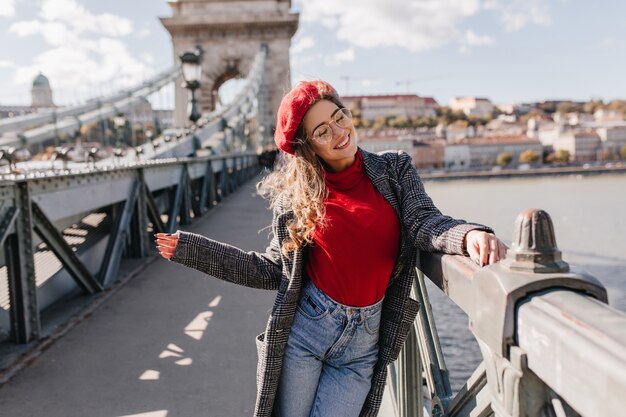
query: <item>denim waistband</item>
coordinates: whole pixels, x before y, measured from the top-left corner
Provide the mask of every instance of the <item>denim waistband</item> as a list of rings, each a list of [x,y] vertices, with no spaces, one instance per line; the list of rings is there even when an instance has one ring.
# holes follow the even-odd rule
[[[332,312],[342,311],[346,313],[350,312],[351,314],[359,313],[364,316],[373,316],[381,313],[384,298],[373,304],[367,306],[359,307],[351,306],[340,303],[331,298],[320,289],[309,279],[303,291],[307,293],[313,300],[321,303]]]

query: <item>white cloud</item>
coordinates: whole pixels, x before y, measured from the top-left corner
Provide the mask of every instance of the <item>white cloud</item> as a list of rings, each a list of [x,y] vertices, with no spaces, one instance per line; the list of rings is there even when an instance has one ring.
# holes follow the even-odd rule
[[[21,37],[33,35],[41,32],[41,22],[34,20],[29,21],[23,21],[12,24],[9,28],[9,33],[14,33]]]
[[[490,36],[484,35],[479,35],[471,30],[467,30],[460,41],[459,53],[462,55],[470,55],[472,51],[472,47],[489,45],[495,42]]]
[[[141,60],[146,63],[153,64],[155,61],[155,59],[153,55],[148,53],[141,53],[140,56]]]
[[[41,36],[50,49],[33,57],[30,64],[16,69],[14,77],[15,83],[27,85],[38,72],[42,71],[50,80],[54,91],[66,91],[74,97],[92,97],[98,95],[104,86],[110,91],[138,83],[154,73],[150,64],[155,60],[145,53],[137,57],[130,53],[125,44],[118,38],[132,32],[132,23],[127,19],[107,13],[97,14],[92,13],[74,0],[43,0],[37,20],[15,22],[8,31],[20,37]]]
[[[37,35],[41,35],[47,44],[56,47],[65,47],[69,49],[80,48],[93,48],[94,42],[87,37],[81,36],[77,33],[69,28],[64,23],[53,21],[47,21],[32,20],[16,22],[9,27],[9,33],[13,33],[20,37],[24,37]]]
[[[470,55],[471,53],[471,48],[467,45],[461,45],[458,50],[461,55]]]
[[[132,32],[132,22],[128,19],[108,13],[104,13],[96,15],[90,12],[75,0],[44,0],[41,7],[40,16],[43,20],[50,21],[59,21],[64,23],[79,33],[90,32],[108,36],[123,36]]]
[[[308,0],[301,4],[303,20],[323,25],[334,30],[338,38],[356,46],[368,48],[375,47],[401,47],[413,52],[422,51],[438,47],[449,43],[462,41],[464,35],[458,28],[463,21],[480,10],[480,0],[388,0],[384,2],[377,0],[345,0],[340,2],[328,0]]]
[[[465,31],[464,41],[467,45],[476,46],[488,45],[493,43],[493,39],[491,37],[484,35],[478,35],[470,30]]]
[[[53,90],[59,90],[72,91],[75,96],[90,97],[98,95],[100,86],[105,85],[109,89],[118,89],[141,82],[150,71],[150,67],[135,59],[129,52],[124,44],[116,39],[102,38],[94,42],[93,51],[86,48],[76,48],[56,47],[34,57],[32,65],[19,67],[15,75],[15,83],[28,84],[39,71],[43,71],[50,80]]]
[[[608,36],[604,38],[598,43],[599,48],[600,47],[603,48],[608,48],[613,46],[616,42],[615,38],[611,37],[612,36]]]
[[[355,49],[351,47],[347,49],[330,55],[325,57],[324,62],[327,66],[338,66],[342,64],[342,63],[354,61],[355,57]]]
[[[152,34],[151,30],[147,28],[143,28],[138,32],[136,36],[140,38],[145,38],[151,35]]]
[[[0,17],[14,17],[15,15],[15,0],[0,0]]]
[[[313,54],[304,54],[296,55],[290,58],[291,63],[293,68],[301,68],[307,64],[312,63],[317,61],[322,62],[323,60],[323,55],[320,53]]]
[[[507,31],[513,31],[521,29],[527,25],[534,24],[545,26],[549,26],[553,23],[550,14],[548,4],[548,0],[486,0],[484,4],[485,9],[495,11],[499,16]]]
[[[315,42],[313,38],[314,37],[308,36],[298,39],[292,47],[291,45],[291,51],[293,54],[297,54],[301,53],[307,49],[309,49],[315,46]]]
[[[16,64],[14,62],[7,60],[0,60],[0,69],[5,68],[12,68],[16,67]]]

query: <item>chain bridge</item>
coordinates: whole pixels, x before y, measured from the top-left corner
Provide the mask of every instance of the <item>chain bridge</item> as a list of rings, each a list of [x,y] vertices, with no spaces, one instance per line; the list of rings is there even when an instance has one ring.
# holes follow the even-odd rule
[[[0,390],[0,416],[45,416],[160,417],[241,416],[253,414],[255,391],[255,335],[263,329],[274,293],[235,287],[158,258],[152,235],[184,228],[253,251],[266,247],[271,214],[253,188],[262,171],[260,152],[271,140],[273,114],[288,83],[288,47],[299,20],[286,0],[262,2],[172,2],[173,16],[161,20],[172,36],[176,56],[198,48],[208,80],[188,90],[180,86],[184,69],[178,65],[129,90],[69,107],[0,121],[0,144],[6,162],[0,178]],[[626,315],[607,305],[607,292],[597,279],[562,260],[549,214],[539,210],[527,210],[516,219],[513,245],[505,261],[482,269],[460,256],[420,253],[413,296],[422,306],[416,322],[401,324],[412,329],[409,338],[390,370],[381,416],[620,416],[626,414]],[[51,161],[19,159],[19,148],[34,151],[52,142],[62,133],[74,134],[82,125],[109,120],[173,82],[176,86],[175,127],[132,147],[74,145],[72,160],[62,148]],[[465,312],[484,359],[465,385],[453,393],[425,282],[429,280]],[[226,106],[217,107],[214,92],[229,78],[245,80],[237,97]],[[199,115],[191,124],[186,118],[189,93]]]

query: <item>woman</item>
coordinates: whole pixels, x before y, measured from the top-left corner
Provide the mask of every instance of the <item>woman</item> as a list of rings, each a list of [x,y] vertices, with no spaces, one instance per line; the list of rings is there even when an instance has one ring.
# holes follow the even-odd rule
[[[381,403],[388,364],[396,359],[419,309],[418,303],[409,297],[414,273],[416,249],[468,255],[481,265],[497,262],[507,250],[488,227],[450,218],[441,214],[426,194],[409,155],[401,152],[378,155],[359,149],[351,114],[342,104],[334,88],[321,80],[300,83],[284,97],[279,107],[275,137],[276,145],[286,154],[284,163],[257,186],[261,193],[269,197],[273,209],[272,240],[265,253],[247,252],[202,236],[181,231],[173,235],[157,234],[157,245],[162,256],[221,279],[251,287],[279,290],[264,333],[257,337],[258,358],[256,416],[306,417],[347,416],[376,416]]]

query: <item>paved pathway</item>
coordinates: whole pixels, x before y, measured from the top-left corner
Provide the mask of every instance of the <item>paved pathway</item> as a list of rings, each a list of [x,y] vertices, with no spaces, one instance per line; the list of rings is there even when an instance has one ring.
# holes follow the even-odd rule
[[[69,332],[34,362],[0,389],[0,417],[158,417],[251,416],[254,408],[256,356],[254,337],[263,330],[275,292],[244,288],[204,276],[198,272],[158,258],[122,288],[91,316]],[[251,198],[255,184],[250,181],[207,216],[191,225],[188,229],[235,245],[247,250],[263,250],[267,242],[268,231],[256,232],[270,224],[271,216],[262,198]]]

